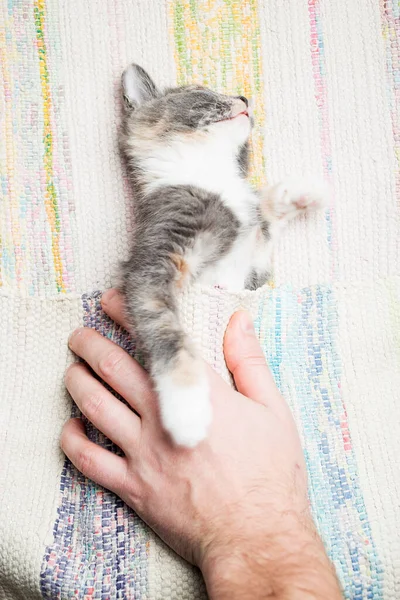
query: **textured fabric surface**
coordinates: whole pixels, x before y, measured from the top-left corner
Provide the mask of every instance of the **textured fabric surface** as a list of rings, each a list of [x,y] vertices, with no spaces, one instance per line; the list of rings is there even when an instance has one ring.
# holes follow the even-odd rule
[[[249,309],[275,379],[291,407],[300,431],[308,465],[312,511],[349,600],[397,600],[400,593],[400,367],[399,205],[400,201],[400,4],[395,0],[99,0],[0,0],[0,600],[201,599],[207,597],[199,572],[171,552],[119,499],[78,474],[57,447],[62,424],[75,410],[63,386],[63,372],[73,359],[66,342],[69,332],[78,325],[90,325],[135,354],[135,343],[102,313],[99,302],[101,291],[113,284],[118,260],[125,257],[133,230],[131,193],[117,149],[117,132],[120,116],[119,75],[132,59],[144,66],[161,85],[198,81],[222,91],[253,96],[256,108],[251,180],[254,185],[277,181],[287,174],[311,171],[326,177],[334,192],[328,211],[290,223],[274,253],[274,281],[255,293],[235,294],[195,287],[180,297],[181,318],[209,362],[229,381],[222,353],[222,338],[231,313],[241,306]],[[91,426],[89,436],[109,448],[110,443]]]

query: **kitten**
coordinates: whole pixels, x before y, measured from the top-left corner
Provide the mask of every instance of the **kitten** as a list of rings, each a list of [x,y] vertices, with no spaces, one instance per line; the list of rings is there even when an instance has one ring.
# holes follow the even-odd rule
[[[164,428],[178,445],[193,447],[206,437],[212,414],[207,379],[203,363],[190,339],[182,329],[177,311],[177,293],[191,281],[235,291],[246,289],[254,290],[265,283],[271,266],[271,251],[273,242],[285,221],[310,208],[317,208],[323,204],[324,190],[322,186],[307,187],[304,183],[284,182],[266,189],[259,194],[253,191],[246,180],[248,168],[248,141],[253,122],[247,99],[242,96],[225,96],[197,84],[160,91],[149,76],[140,66],[132,64],[123,72],[122,83],[125,108],[121,133],[121,146],[128,162],[130,175],[135,190],[135,236],[129,260],[123,264],[121,289],[125,297],[127,315],[149,361],[151,374],[159,395],[161,417]]]

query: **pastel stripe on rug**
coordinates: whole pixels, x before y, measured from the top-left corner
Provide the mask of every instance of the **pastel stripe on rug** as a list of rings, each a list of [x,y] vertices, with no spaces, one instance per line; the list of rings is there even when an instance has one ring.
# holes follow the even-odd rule
[[[331,143],[329,125],[329,112],[326,79],[325,53],[319,0],[310,0],[308,4],[310,21],[310,37],[311,57],[314,79],[316,107],[318,112],[320,129],[320,140],[323,171],[326,179],[331,183],[332,163],[332,158]],[[336,266],[334,254],[337,244],[333,223],[334,219],[334,206],[331,205],[326,211],[327,233],[327,237],[328,245],[331,251],[331,271],[330,276],[334,279]]]
[[[71,174],[64,119],[60,111],[63,97],[58,65],[58,20],[54,18],[49,33],[48,12],[45,0],[30,0],[26,2],[2,2],[0,10],[0,66],[3,84],[1,109],[4,116],[0,121],[0,138],[6,141],[0,163],[1,194],[5,201],[0,203],[0,284],[28,295],[40,294],[48,296],[74,290],[74,257],[71,228],[73,211],[70,198]],[[48,49],[51,44],[51,59]]]
[[[335,298],[330,286],[314,286],[296,291],[287,286],[269,293],[261,307],[256,325],[269,364],[279,387],[291,406],[301,434],[309,473],[311,503],[314,516],[328,552],[335,565],[345,593],[345,597],[352,600],[375,599],[382,598],[382,569],[373,538],[360,484],[359,476],[340,388],[341,367],[337,349],[338,329]]]
[[[355,454],[353,450],[346,408],[341,389],[341,361],[338,352],[338,307],[334,287],[317,286],[315,297],[310,288],[297,300],[304,310],[298,315],[300,324],[308,334],[309,347],[305,353],[306,364],[312,368],[300,374],[299,381],[302,385],[293,387],[299,392],[298,398],[302,402],[301,419],[307,462],[310,474],[311,498],[314,514],[330,555],[335,564],[348,599],[383,598],[383,584],[382,565],[373,536],[362,491]],[[321,0],[309,0],[308,5],[310,24],[310,43],[316,102],[319,117],[321,154],[324,173],[327,180],[332,184],[332,155],[328,97],[326,77],[326,61]],[[338,264],[335,207],[334,202],[326,212],[327,226],[327,240],[331,255],[330,279],[336,281]],[[292,331],[287,339],[291,342],[296,337]],[[289,352],[288,360],[294,361]]]
[[[400,205],[400,2],[397,0],[380,0],[383,35],[385,43],[388,85],[394,145],[395,155],[397,163],[396,184],[396,193],[397,199]]]
[[[170,31],[174,46],[178,85],[197,82],[227,94],[244,94],[254,100],[255,127],[252,134],[252,164],[250,178],[254,185],[259,186],[264,182],[263,136],[264,106],[260,31],[257,0],[246,0],[242,2],[210,0],[169,0]]]
[[[45,599],[52,600],[70,598],[82,598],[86,600],[115,599],[133,600],[147,597],[148,587],[148,570],[149,536],[148,529],[132,510],[116,495],[102,488],[81,474],[66,459],[61,478],[61,499],[57,519],[54,526],[54,540],[46,550],[40,579],[42,595]],[[94,328],[132,354],[135,346],[126,333],[103,313],[100,303],[101,293],[83,296],[83,326]],[[113,452],[121,452],[86,420],[88,438]],[[79,416],[75,407],[73,416]]]

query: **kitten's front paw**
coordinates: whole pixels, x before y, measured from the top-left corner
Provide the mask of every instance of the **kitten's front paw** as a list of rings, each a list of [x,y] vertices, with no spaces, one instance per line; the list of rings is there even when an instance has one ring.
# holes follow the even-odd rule
[[[310,178],[304,178],[302,179],[287,179],[275,185],[268,188],[263,195],[262,204],[263,211],[270,220],[287,220],[293,218],[306,211],[317,210],[326,207],[328,203],[329,193],[328,185],[324,181],[320,181]]]
[[[158,379],[158,385],[162,424],[177,445],[193,448],[200,442],[206,438],[212,416],[212,412],[207,378],[203,367],[195,381],[179,382],[176,373],[165,375]]]

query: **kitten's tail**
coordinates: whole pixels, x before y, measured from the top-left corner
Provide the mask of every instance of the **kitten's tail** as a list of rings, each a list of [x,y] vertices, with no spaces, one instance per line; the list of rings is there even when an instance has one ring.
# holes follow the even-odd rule
[[[197,354],[189,338],[184,331],[179,320],[178,315],[174,277],[176,273],[174,264],[164,261],[165,272],[161,274],[159,268],[152,273],[147,269],[127,269],[123,289],[126,300],[128,316],[146,354],[149,358],[151,373],[159,396],[162,424],[177,444],[189,447],[193,447],[206,437],[211,418],[211,406],[205,364]],[[160,281],[160,277],[164,279],[164,286]]]

